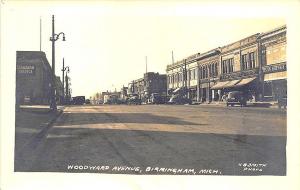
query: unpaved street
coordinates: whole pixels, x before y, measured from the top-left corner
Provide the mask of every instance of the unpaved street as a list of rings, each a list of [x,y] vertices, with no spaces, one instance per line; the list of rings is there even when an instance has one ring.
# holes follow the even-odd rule
[[[72,106],[64,108],[64,112],[47,132],[40,137],[34,146],[22,147],[22,158],[16,158],[15,171],[81,172],[145,174],[178,174],[199,175],[206,174],[229,175],[285,175],[286,115],[285,111],[275,109],[246,107],[247,108],[233,107],[184,105],[180,106],[172,105],[152,105],[130,106],[123,105],[103,106]]]

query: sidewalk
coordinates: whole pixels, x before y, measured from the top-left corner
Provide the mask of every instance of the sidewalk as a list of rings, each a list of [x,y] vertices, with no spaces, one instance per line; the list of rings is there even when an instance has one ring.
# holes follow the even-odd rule
[[[20,106],[19,111],[16,111],[15,126],[15,154],[17,158],[19,154],[26,145],[30,144],[31,141],[44,131],[51,126],[51,125],[59,116],[63,111],[63,107],[59,106],[57,111],[56,113],[51,111],[49,107],[49,106],[40,105],[36,105],[32,106],[31,106],[24,105]]]
[[[278,108],[278,103],[276,102],[247,102],[247,106],[250,107],[256,107],[273,108]],[[221,106],[225,106],[226,108],[226,103],[225,101],[221,102],[223,101],[219,101],[217,102],[214,101],[209,103],[206,102],[202,103],[197,102],[194,104],[203,105],[208,105]]]

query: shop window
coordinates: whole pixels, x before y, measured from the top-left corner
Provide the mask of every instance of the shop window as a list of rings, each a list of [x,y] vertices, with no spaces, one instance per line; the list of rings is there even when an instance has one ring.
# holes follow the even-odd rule
[[[267,97],[272,97],[272,83],[270,82],[265,82],[264,85],[264,96]]]

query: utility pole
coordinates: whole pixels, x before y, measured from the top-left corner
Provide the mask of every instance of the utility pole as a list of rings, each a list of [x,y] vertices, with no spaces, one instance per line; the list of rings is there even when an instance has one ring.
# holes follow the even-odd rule
[[[61,40],[65,41],[65,34],[62,32],[58,33],[60,34],[55,34],[55,24],[54,15],[52,15],[52,37],[51,35],[50,40],[52,43],[52,76],[51,93],[51,99],[50,110],[51,108],[54,112],[55,111],[57,110],[56,99],[55,86],[56,86],[55,82],[56,78],[55,73],[55,41],[57,41],[58,40],[60,35],[62,34],[63,35],[63,39]]]
[[[186,97],[188,97],[186,93],[187,93],[187,83],[186,78],[187,80],[186,75],[186,59],[184,59],[184,63],[183,74],[183,79],[184,93]]]
[[[41,43],[42,35],[42,25],[41,16],[40,18],[40,50],[41,52],[42,41]]]
[[[146,65],[146,74],[147,72],[147,56],[145,57]]]
[[[134,83],[134,79],[132,82],[132,93],[133,95],[135,90]]]
[[[174,64],[174,60],[173,49],[172,52],[172,64]]]
[[[65,83],[64,85],[65,77],[64,72],[66,71],[67,74],[70,70],[69,71],[69,66],[66,66],[65,68],[64,59],[63,57],[63,65],[62,70],[61,70],[63,75],[62,76],[63,80],[62,78],[63,88],[63,103],[65,103],[65,94],[67,94],[68,92],[67,90],[66,93],[65,92],[64,88],[65,90]]]
[[[54,39],[55,33],[54,14],[52,17],[52,41],[51,39],[52,43],[52,86],[51,84],[52,90],[51,88],[52,94],[52,98],[50,108],[54,110],[55,112],[57,109],[56,103],[55,90],[55,41]]]
[[[62,73],[62,77],[63,91],[63,105],[64,103],[65,96],[64,85],[64,73],[65,69],[64,64],[64,59],[63,57],[63,62]]]
[[[67,74],[69,72],[66,72],[66,98],[69,103],[69,78]]]

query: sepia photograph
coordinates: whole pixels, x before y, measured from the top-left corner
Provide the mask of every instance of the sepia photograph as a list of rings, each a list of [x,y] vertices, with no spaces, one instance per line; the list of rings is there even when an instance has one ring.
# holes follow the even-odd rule
[[[9,36],[12,41],[4,40],[5,48],[1,54],[8,53],[14,57],[8,61],[12,84],[10,93],[12,104],[10,109],[12,125],[7,126],[12,131],[9,136],[12,147],[12,172],[17,175],[38,174],[71,174],[117,177],[123,176],[162,177],[181,176],[186,179],[193,176],[201,177],[208,176],[269,176],[288,177],[288,112],[291,116],[296,112],[291,112],[290,88],[296,88],[290,85],[290,55],[288,50],[291,46],[289,36],[296,29],[291,24],[285,7],[270,9],[253,5],[237,7],[215,4],[200,4],[193,0],[187,4],[177,1],[170,3],[125,1],[121,3],[116,1],[60,2],[10,2],[2,1],[1,32]]]

